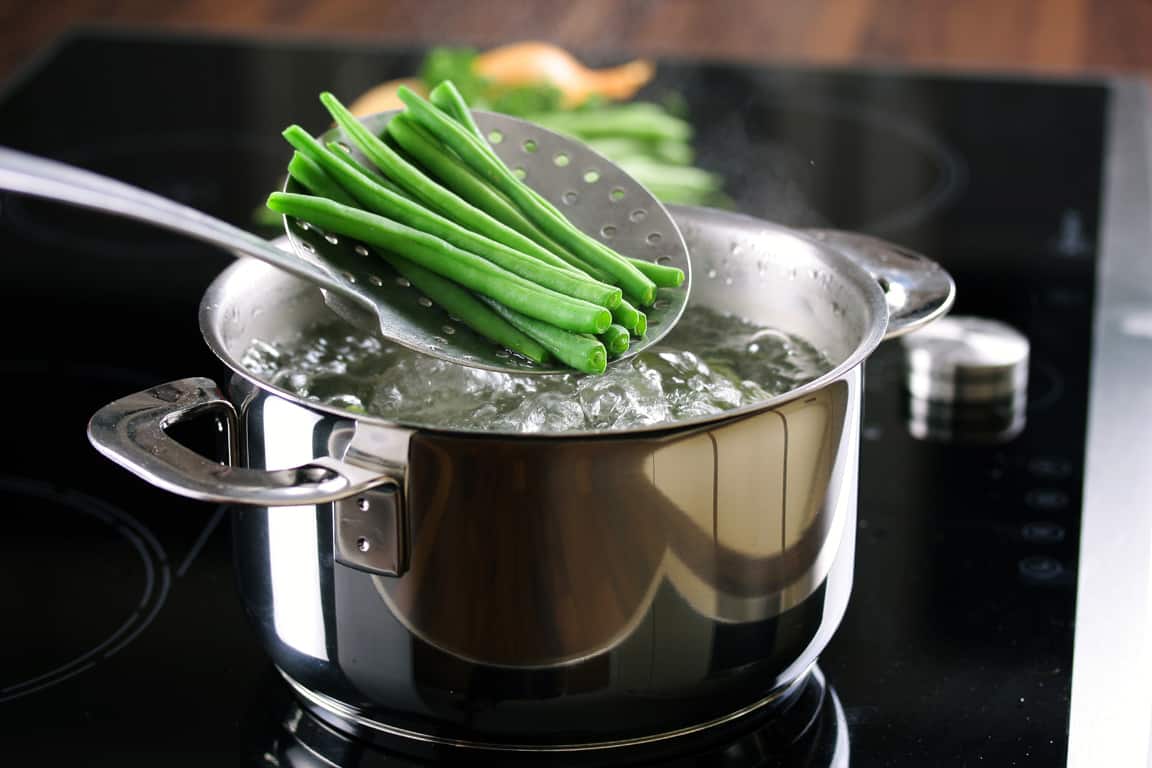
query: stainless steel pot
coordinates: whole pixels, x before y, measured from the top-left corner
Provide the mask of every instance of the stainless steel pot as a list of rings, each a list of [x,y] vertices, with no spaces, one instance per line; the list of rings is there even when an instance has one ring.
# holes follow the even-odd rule
[[[435,425],[390,423],[309,402],[254,377],[239,363],[252,338],[284,339],[329,313],[316,289],[257,261],[239,261],[213,282],[201,305],[201,327],[210,347],[235,373],[227,397],[205,378],[172,382],[117,401],[94,415],[88,433],[100,452],[156,485],[193,498],[236,503],[234,538],[240,592],[274,663],[310,707],[336,720],[392,735],[481,748],[545,750],[601,749],[678,736],[749,715],[778,701],[808,673],[845,612],[852,576],[862,362],[879,342],[943,315],[952,302],[953,282],[936,264],[891,245],[847,232],[799,232],[750,218],[705,209],[675,208],[698,275],[691,300],[795,333],[819,347],[837,364],[828,374],[787,394],[718,416],[621,432],[529,436],[440,430]],[[224,465],[197,455],[165,436],[165,426],[207,410],[223,414],[235,451]]]

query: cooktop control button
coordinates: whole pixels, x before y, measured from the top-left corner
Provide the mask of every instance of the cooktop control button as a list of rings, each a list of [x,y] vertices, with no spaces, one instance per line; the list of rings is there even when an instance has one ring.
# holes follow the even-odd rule
[[[912,435],[920,439],[944,441],[1004,441],[1013,438],[1023,429],[1026,409],[1030,344],[1025,336],[1007,324],[989,318],[954,316],[944,318],[902,339],[905,356],[906,422]]]

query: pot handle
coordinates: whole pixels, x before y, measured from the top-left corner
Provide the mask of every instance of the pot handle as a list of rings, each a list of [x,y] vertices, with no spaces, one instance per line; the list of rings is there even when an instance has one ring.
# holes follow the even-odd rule
[[[843,253],[870,273],[884,291],[889,314],[885,339],[894,338],[915,330],[944,315],[952,306],[955,296],[955,285],[953,279],[939,264],[909,249],[872,236],[838,230],[810,229],[807,234]]]
[[[164,432],[167,427],[209,411],[223,415],[228,432],[229,462],[236,458],[238,418],[234,407],[220,392],[214,382],[205,378],[188,378],[163,384],[120,399],[97,411],[88,424],[89,439],[101,454],[152,484],[169,491],[198,500],[269,507],[324,504],[388,484],[399,487],[399,481],[380,471],[359,467],[330,457],[320,458],[298,467],[279,470],[258,470],[216,463],[183,446]]]

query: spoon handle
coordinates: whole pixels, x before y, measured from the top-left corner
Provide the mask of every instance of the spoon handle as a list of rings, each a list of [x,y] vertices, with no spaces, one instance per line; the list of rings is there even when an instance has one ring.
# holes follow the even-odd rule
[[[344,296],[354,298],[342,284],[320,268],[292,253],[283,251],[257,236],[197,210],[131,185],[69,165],[0,146],[0,189],[46,198],[142,221],[216,245],[234,254],[253,257]]]

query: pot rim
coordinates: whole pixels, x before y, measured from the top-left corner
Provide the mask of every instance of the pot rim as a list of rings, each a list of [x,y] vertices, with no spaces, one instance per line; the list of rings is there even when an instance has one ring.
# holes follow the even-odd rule
[[[794,237],[819,250],[842,278],[857,288],[864,297],[871,322],[863,338],[845,359],[820,376],[798,387],[764,400],[714,414],[620,429],[549,432],[524,432],[444,427],[357,413],[302,397],[261,378],[246,369],[226,348],[214,330],[214,317],[222,311],[224,287],[235,273],[246,268],[251,259],[244,258],[229,266],[214,279],[201,300],[199,311],[199,325],[205,342],[218,359],[239,376],[258,388],[302,407],[336,417],[380,427],[417,430],[472,438],[489,437],[548,440],[567,439],[606,439],[690,430],[769,410],[804,397],[832,383],[863,362],[885,337],[889,319],[889,311],[883,289],[867,270],[842,252],[801,231],[748,215],[695,206],[669,205],[672,214],[703,215],[772,230]]]

